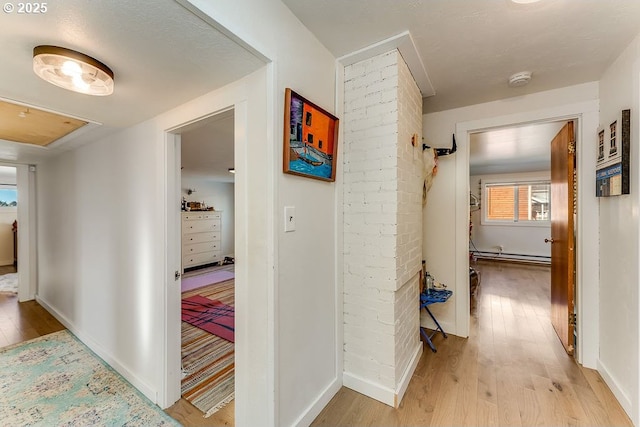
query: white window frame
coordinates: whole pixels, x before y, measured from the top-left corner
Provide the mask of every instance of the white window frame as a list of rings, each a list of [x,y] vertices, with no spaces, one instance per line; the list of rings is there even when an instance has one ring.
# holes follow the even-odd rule
[[[551,185],[550,179],[528,179],[526,180],[482,181],[482,198],[484,201],[481,205],[481,225],[488,225],[510,226],[525,227],[549,227],[551,223],[550,218],[545,220],[518,220],[518,209],[519,205],[518,200],[519,195],[517,190],[514,189],[514,217],[512,220],[492,219],[487,218],[489,205],[488,188],[500,186],[518,186]],[[551,204],[549,199],[549,206]]]

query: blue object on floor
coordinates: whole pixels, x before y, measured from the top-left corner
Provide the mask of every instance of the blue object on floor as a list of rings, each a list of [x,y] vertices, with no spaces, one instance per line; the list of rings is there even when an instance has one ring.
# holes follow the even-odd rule
[[[437,320],[430,310],[428,306],[435,303],[442,303],[447,301],[453,293],[451,290],[441,289],[442,290],[434,289],[425,289],[420,295],[420,309],[425,309],[436,325],[436,329],[429,335],[422,326],[419,331],[433,352],[437,352],[437,351],[431,339],[439,330],[445,339],[448,337]]]

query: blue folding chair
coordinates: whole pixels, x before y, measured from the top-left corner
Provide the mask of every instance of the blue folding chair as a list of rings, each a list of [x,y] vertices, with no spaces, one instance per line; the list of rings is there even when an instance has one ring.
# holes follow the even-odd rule
[[[453,293],[451,290],[441,289],[425,289],[420,295],[420,309],[425,309],[436,325],[436,329],[429,335],[421,325],[420,329],[420,333],[427,343],[433,352],[437,352],[436,348],[431,340],[437,332],[441,332],[444,338],[447,338],[447,334],[444,331],[434,315],[429,309],[429,305],[436,303],[442,303],[447,301]]]

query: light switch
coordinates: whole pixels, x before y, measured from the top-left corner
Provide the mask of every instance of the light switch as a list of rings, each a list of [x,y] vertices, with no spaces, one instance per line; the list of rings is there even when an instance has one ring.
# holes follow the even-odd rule
[[[295,207],[291,206],[284,206],[284,232],[290,232],[295,231],[296,227]]]

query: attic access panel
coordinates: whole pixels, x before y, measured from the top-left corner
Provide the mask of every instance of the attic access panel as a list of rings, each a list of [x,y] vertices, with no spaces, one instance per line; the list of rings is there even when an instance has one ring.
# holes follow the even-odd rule
[[[45,147],[57,140],[88,124],[88,122],[59,114],[45,111],[31,107],[0,100],[0,138],[9,141],[34,145]]]

